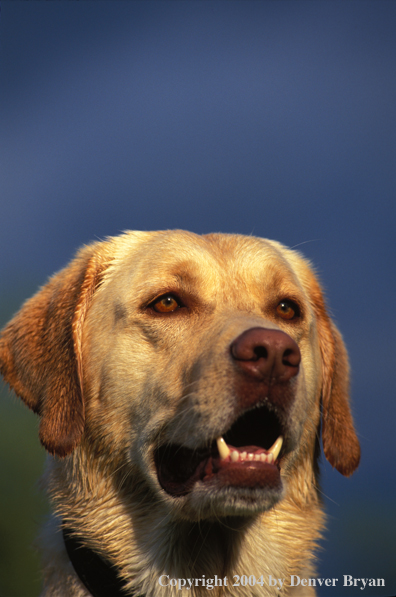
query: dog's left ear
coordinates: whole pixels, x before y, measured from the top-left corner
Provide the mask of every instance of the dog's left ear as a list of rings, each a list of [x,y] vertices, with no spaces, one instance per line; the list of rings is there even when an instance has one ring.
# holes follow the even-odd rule
[[[67,267],[57,274],[34,296],[28,300],[0,335],[0,370],[5,380],[26,405],[41,416],[39,433],[41,442],[50,453],[63,457],[71,453],[80,441],[84,430],[85,418],[82,379],[82,327],[91,298],[101,279],[101,275],[105,268],[104,259],[100,257],[100,249],[106,243],[96,243],[81,250],[73,261]]]
[[[322,293],[315,279],[312,300],[312,305],[316,313],[323,372],[322,389],[322,440],[324,453],[329,463],[345,476],[350,476],[358,467],[360,459],[360,446],[356,434],[349,404],[349,366],[347,352],[340,333],[329,317],[327,313]]]

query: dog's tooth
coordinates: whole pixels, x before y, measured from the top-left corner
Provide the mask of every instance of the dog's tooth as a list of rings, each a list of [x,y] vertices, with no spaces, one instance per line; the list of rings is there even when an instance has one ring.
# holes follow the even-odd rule
[[[230,457],[233,462],[234,462],[238,461],[239,457],[239,452],[235,450],[234,449],[231,453]]]
[[[220,456],[220,458],[224,460],[230,453],[231,452],[225,441],[223,438],[224,437],[220,437],[216,440],[218,449]]]
[[[274,461],[276,460],[280,452],[283,442],[283,437],[281,436],[280,435],[272,446],[268,451],[271,455],[272,454]]]
[[[267,456],[267,462],[271,464],[274,462],[274,457],[272,453],[269,453]]]
[[[254,457],[254,454],[252,453],[248,453],[248,455],[247,456],[249,461],[253,461]]]
[[[261,458],[260,454],[255,454],[254,456],[254,460],[256,461],[260,461],[261,459]]]
[[[247,452],[245,451],[241,453],[240,454],[240,459],[241,461],[245,461],[247,456]]]
[[[266,454],[264,453],[263,452],[260,456],[260,458],[261,462],[266,463],[264,462],[268,462],[268,459]]]

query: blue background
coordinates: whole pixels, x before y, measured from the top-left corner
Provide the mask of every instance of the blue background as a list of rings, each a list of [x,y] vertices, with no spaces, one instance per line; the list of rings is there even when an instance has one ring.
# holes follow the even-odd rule
[[[395,486],[395,350],[396,30],[396,3],[388,0],[296,1],[151,1],[51,2],[3,2],[1,16],[0,300],[5,310],[33,292],[52,273],[66,264],[80,244],[128,229],[184,228],[200,233],[215,231],[244,233],[273,238],[300,250],[313,261],[326,289],[331,312],[342,332],[349,350],[352,369],[352,402],[362,450],[362,465],[351,479],[345,479],[322,461],[323,496],[329,516],[329,529],[320,554],[319,575],[342,580],[342,576],[385,578],[386,589],[322,589],[322,595],[390,595],[396,593],[395,550],[396,529]]]

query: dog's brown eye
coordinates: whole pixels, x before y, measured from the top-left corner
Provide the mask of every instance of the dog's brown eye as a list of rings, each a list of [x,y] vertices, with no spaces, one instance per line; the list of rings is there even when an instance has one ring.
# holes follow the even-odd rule
[[[296,318],[300,316],[300,310],[297,304],[290,300],[281,300],[277,306],[276,311],[281,318],[285,320],[291,320]]]
[[[170,313],[175,311],[181,307],[180,303],[176,299],[174,296],[169,294],[161,297],[152,304],[152,308],[157,312],[162,313]]]

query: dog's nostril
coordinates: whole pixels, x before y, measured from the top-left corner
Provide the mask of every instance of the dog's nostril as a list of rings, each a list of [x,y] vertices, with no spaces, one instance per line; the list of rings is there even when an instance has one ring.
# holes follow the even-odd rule
[[[295,367],[299,366],[301,358],[300,353],[295,350],[291,348],[285,350],[283,355],[282,362],[285,366]]]
[[[256,346],[254,349],[254,353],[258,360],[261,358],[268,359],[268,351],[266,347],[262,346]]]

